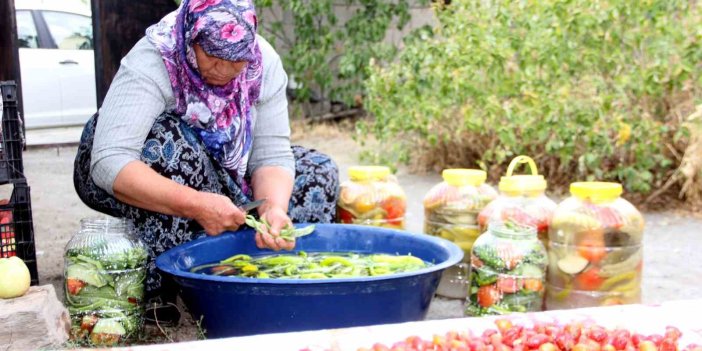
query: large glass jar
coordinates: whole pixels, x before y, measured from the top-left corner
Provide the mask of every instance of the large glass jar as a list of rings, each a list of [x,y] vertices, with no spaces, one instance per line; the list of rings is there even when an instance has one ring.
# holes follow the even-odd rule
[[[473,169],[447,169],[442,172],[443,181],[431,188],[424,198],[423,202],[425,213],[424,231],[428,234],[448,239],[462,248],[464,252],[464,261],[444,271],[441,281],[437,290],[437,294],[451,298],[466,298],[468,289],[468,264],[473,243],[481,233],[477,221],[478,213],[490,202],[498,196],[496,190],[485,182],[487,176],[484,171]]]
[[[72,319],[71,336],[75,342],[95,345],[108,346],[131,341],[138,335],[143,323],[143,308],[144,286],[147,252],[145,246],[134,234],[126,220],[107,217],[82,219],[80,229],[67,244],[65,252],[65,301]]]
[[[491,222],[486,233],[482,234],[473,245],[470,266],[470,287],[469,296],[466,302],[466,316],[499,315],[520,312],[541,311],[544,297],[547,262],[547,253],[542,243],[538,239],[535,227],[525,226],[508,220]]]
[[[500,195],[483,209],[479,215],[478,219],[481,231],[485,231],[488,223],[509,221],[527,226],[536,227],[539,240],[546,246],[548,241],[548,232],[553,212],[558,205],[544,194],[548,184],[543,176],[539,175],[535,162],[528,156],[518,156],[511,161],[505,176],[501,177],[498,187]],[[531,175],[512,175],[518,165],[525,163],[529,165]]]
[[[368,225],[399,229],[404,229],[404,224],[406,208],[406,195],[398,183],[396,177],[392,175],[388,167],[376,166],[355,166],[349,168],[349,180],[341,183],[337,212],[338,222],[343,223]]]
[[[621,184],[601,182],[577,182],[570,185],[571,196],[560,203],[554,214],[549,237],[550,257],[546,305],[547,309],[560,309],[632,303],[640,302],[640,288],[642,275],[643,253],[642,243],[644,228],[644,217],[631,203],[620,197],[623,191]]]

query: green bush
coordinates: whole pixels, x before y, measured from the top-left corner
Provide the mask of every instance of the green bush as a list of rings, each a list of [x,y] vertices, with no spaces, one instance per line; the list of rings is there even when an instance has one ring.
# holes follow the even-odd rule
[[[373,122],[359,124],[360,134],[372,133],[385,151],[371,154],[388,163],[415,161],[427,169],[479,165],[496,177],[512,157],[521,154],[531,155],[553,184],[564,184],[576,180],[591,179],[621,181],[630,192],[648,193],[665,183],[678,166],[689,137],[682,123],[700,96],[700,63],[702,59],[702,14],[695,1],[681,0],[473,0],[463,0],[435,10],[440,24],[431,29],[415,33],[406,39],[406,46],[392,65],[374,65],[366,82],[367,91],[366,108],[375,118]]]
[[[410,0],[255,0],[257,11],[261,21],[262,34],[283,52],[282,58],[287,73],[292,76],[301,87],[299,92],[301,100],[310,97],[312,90],[323,100],[342,101],[350,105],[356,105],[363,93],[363,83],[367,74],[367,65],[371,57],[381,60],[391,60],[397,51],[394,45],[384,42],[388,30],[393,28],[404,29],[410,18]],[[351,16],[342,23],[338,17],[339,10],[346,10]],[[281,11],[291,16],[292,22],[287,24],[283,18],[276,14]],[[413,0],[414,3],[425,4],[428,0]],[[271,12],[265,9],[281,10]]]

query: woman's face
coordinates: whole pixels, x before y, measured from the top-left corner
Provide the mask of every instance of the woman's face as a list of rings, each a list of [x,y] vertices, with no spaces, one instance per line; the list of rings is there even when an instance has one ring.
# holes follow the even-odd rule
[[[208,84],[218,86],[224,86],[239,75],[246,66],[247,62],[243,61],[227,61],[207,54],[198,43],[193,46],[194,47],[199,72],[202,77]]]

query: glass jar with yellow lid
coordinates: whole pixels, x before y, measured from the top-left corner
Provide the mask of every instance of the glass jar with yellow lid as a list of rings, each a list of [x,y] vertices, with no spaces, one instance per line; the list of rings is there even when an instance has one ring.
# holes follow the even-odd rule
[[[571,196],[560,203],[555,211],[549,235],[550,261],[547,285],[547,297],[546,304],[548,309],[559,309],[633,303],[640,302],[641,273],[643,260],[643,251],[642,244],[644,228],[644,219],[641,213],[629,202],[621,197],[623,190],[621,184],[605,182],[577,182],[570,185]]]
[[[500,195],[483,209],[478,216],[478,221],[482,232],[486,232],[488,223],[510,222],[518,225],[535,227],[540,241],[547,245],[548,233],[552,215],[556,207],[556,203],[544,194],[548,184],[543,176],[539,175],[535,162],[529,156],[518,156],[512,160],[509,165],[505,176],[501,177],[498,187]],[[532,174],[526,175],[513,175],[515,168],[522,164],[527,164]]]
[[[380,166],[353,166],[348,169],[349,179],[341,184],[337,209],[337,219],[341,223],[368,225],[399,229],[404,229],[405,224],[406,200],[406,195],[397,180],[388,167]]]
[[[486,205],[497,197],[497,191],[492,187],[485,183],[487,176],[485,171],[474,169],[447,169],[442,172],[443,181],[431,188],[424,198],[423,202],[425,213],[424,229],[425,233],[447,239],[455,243],[464,250],[464,258],[463,262],[444,271],[436,294],[451,298],[466,298],[468,290],[468,264],[473,243],[481,233],[477,221],[477,216]]]

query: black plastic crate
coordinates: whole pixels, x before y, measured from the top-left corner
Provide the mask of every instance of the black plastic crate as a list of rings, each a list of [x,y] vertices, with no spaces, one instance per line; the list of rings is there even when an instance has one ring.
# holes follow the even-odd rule
[[[30,195],[30,188],[24,180],[13,184],[14,187],[10,199],[0,201],[0,257],[4,258],[14,256],[21,258],[29,268],[33,285],[38,284],[38,273],[36,259]]]
[[[24,180],[22,154],[24,146],[24,131],[17,107],[18,102],[17,97],[17,88],[14,81],[0,81],[0,91],[2,95],[2,141],[0,144],[0,184],[5,184]]]

